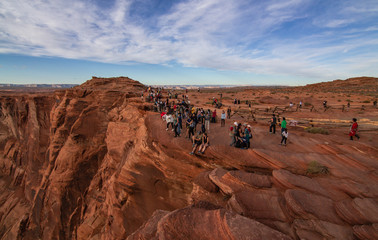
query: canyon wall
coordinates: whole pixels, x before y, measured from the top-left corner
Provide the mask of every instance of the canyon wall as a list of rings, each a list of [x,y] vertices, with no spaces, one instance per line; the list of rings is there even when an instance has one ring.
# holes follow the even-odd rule
[[[95,78],[77,87],[50,93],[22,95],[18,93],[3,95],[0,99],[0,239],[248,239],[378,239],[378,212],[377,149],[362,142],[352,147],[338,141],[332,141],[322,136],[302,139],[300,131],[290,144],[296,146],[283,149],[261,132],[253,140],[264,144],[256,144],[253,149],[244,150],[228,147],[227,141],[218,136],[213,142],[225,140],[225,144],[212,144],[205,156],[192,156],[188,154],[191,144],[182,137],[175,139],[167,132],[158,114],[149,111],[150,105],[143,102],[139,95],[146,87],[138,82],[123,77],[119,78]],[[327,167],[324,173],[313,175],[307,173],[309,164],[314,160]]]

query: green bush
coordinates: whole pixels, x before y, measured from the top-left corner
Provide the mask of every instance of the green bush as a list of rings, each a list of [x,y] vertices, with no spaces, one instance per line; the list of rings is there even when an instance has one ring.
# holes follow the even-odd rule
[[[370,103],[370,101],[368,100],[366,100],[361,103]]]
[[[305,131],[310,132],[308,133],[319,134],[317,133],[328,135],[329,133],[330,132],[326,129],[319,127],[309,127],[305,128]]]
[[[307,102],[306,103],[305,101],[304,106],[308,106],[306,107],[311,106],[312,106],[312,104]]]
[[[322,165],[316,161],[312,161],[308,164],[307,173],[314,174],[328,174],[329,172],[329,171],[328,167]]]

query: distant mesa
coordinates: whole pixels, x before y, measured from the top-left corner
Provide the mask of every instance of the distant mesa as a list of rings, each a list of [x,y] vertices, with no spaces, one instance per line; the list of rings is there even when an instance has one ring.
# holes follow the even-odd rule
[[[0,88],[7,89],[14,89],[27,88],[31,89],[42,88],[55,88],[60,89],[69,88],[77,86],[77,84],[0,84]]]

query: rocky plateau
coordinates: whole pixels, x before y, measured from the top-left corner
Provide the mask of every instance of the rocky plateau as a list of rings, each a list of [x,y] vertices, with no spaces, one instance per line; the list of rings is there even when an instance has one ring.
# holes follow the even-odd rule
[[[167,131],[159,113],[152,111],[152,104],[139,97],[148,87],[127,77],[109,78],[93,78],[80,86],[46,92],[0,92],[0,239],[217,239],[378,239],[378,110],[372,103],[377,98],[378,78],[356,78],[293,88],[254,88],[190,90],[188,94],[191,103],[198,107],[214,109],[210,100],[222,93],[223,110],[230,106],[234,113],[223,128],[217,123],[211,123],[209,136],[211,144],[204,155],[189,155],[191,143],[184,135],[174,139],[172,131]],[[235,121],[252,125],[253,138],[250,149],[245,150],[231,147],[227,128]],[[274,112],[297,124],[288,127],[290,135],[287,147],[280,146],[281,135],[268,133],[268,120]],[[358,117],[361,140],[350,141],[348,136],[350,120]],[[306,132],[306,127],[321,127],[329,131],[328,135]],[[327,171],[313,172],[310,166],[315,165]],[[330,107],[324,110],[321,105],[326,98]],[[242,104],[234,105],[233,98],[241,99]],[[304,108],[294,108],[300,100]],[[252,102],[251,111],[244,101]],[[295,104],[293,108],[287,107],[290,101]]]

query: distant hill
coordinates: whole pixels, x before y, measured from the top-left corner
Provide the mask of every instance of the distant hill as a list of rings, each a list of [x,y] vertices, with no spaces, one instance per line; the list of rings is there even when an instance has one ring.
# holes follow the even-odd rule
[[[0,83],[0,88],[5,89],[11,89],[30,88],[57,88],[61,89],[66,88],[70,88],[78,85],[74,84],[4,84]]]
[[[297,87],[297,89],[301,89],[311,91],[331,92],[335,93],[339,92],[346,93],[351,93],[356,92],[376,95],[378,91],[378,78],[372,77],[358,77],[354,78],[350,78],[345,80],[336,80],[327,82],[323,82],[314,84],[309,84],[305,86],[301,87]]]

